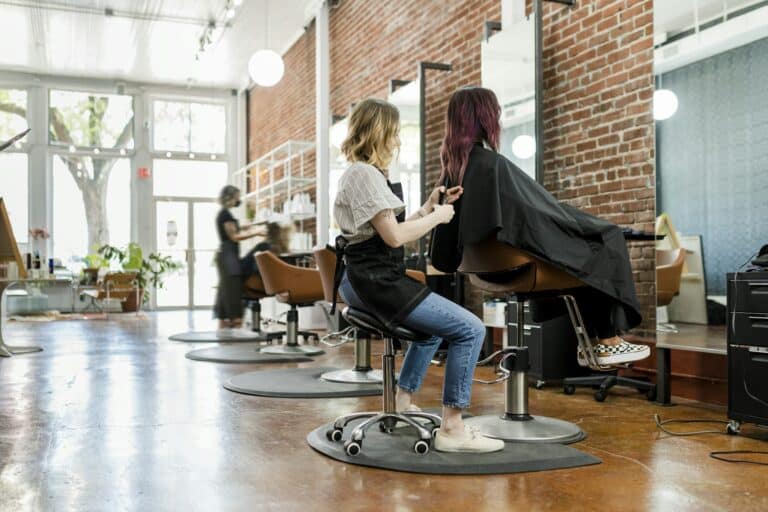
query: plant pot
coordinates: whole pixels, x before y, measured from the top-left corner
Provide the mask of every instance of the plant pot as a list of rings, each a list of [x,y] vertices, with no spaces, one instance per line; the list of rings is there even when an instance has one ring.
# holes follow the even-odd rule
[[[135,312],[139,311],[144,299],[145,290],[140,288],[138,295],[138,302],[137,299],[137,295],[134,289],[129,295],[126,300],[121,302],[121,307],[123,312]]]
[[[97,284],[98,280],[99,268],[83,268],[84,280],[83,284],[93,286]]]

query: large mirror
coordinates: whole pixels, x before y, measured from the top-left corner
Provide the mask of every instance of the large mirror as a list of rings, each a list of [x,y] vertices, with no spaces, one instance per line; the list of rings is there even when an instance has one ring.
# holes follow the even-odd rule
[[[482,86],[493,90],[497,95],[501,108],[501,123],[502,127],[499,152],[508,158],[534,179],[537,179],[536,166],[536,67],[535,24],[534,15],[516,20],[504,12],[503,17],[507,21],[500,26],[504,28],[496,31],[499,26],[487,25],[487,37],[481,48],[481,64]]]
[[[422,187],[420,161],[420,117],[419,113],[420,101],[419,81],[412,81],[396,87],[397,82],[393,81],[388,101],[397,107],[400,113],[400,150],[390,167],[389,176],[391,182],[401,184],[407,214],[411,214],[419,209],[421,205]],[[419,241],[406,244],[405,251],[407,257],[419,253]]]
[[[657,233],[666,237],[657,244],[658,343],[678,345],[683,342],[725,353],[726,274],[740,269],[768,239],[768,104],[768,88],[764,85],[768,72],[768,9],[764,2],[741,0],[704,0],[672,2],[657,0],[654,5],[655,47],[654,67],[656,87],[653,112],[656,124]]]

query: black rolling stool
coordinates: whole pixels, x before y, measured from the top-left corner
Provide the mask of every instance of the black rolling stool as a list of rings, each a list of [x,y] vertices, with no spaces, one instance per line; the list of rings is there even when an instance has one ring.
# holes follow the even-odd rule
[[[382,357],[383,389],[382,401],[383,405],[382,411],[353,413],[336,419],[332,428],[325,433],[330,441],[341,442],[344,428],[353,420],[366,419],[354,428],[349,440],[345,444],[345,452],[352,457],[360,453],[365,434],[368,429],[377,424],[383,432],[391,433],[397,422],[404,422],[417,430],[419,438],[413,445],[414,451],[419,454],[425,454],[429,452],[433,436],[441,423],[441,418],[435,414],[414,411],[397,412],[395,405],[395,380],[394,339],[416,342],[430,337],[400,326],[390,331],[373,316],[362,310],[346,307],[342,313],[343,317],[352,325],[368,332],[379,333],[384,339],[384,353]],[[433,426],[429,429],[413,419],[420,418],[428,420]]]

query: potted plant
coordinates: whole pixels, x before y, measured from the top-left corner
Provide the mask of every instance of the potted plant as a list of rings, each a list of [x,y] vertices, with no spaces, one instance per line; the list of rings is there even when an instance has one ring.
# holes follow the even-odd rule
[[[138,288],[138,294],[141,298],[137,304],[137,294],[130,294],[128,298],[121,303],[123,312],[137,311],[141,305],[149,300],[149,295],[145,293],[148,288],[164,288],[163,280],[166,275],[182,268],[182,264],[171,259],[171,257],[153,253],[144,258],[142,248],[137,243],[130,243],[126,248],[122,249],[109,245],[105,245],[99,248],[98,252],[106,261],[115,262],[126,272],[136,272],[136,280],[135,284]]]

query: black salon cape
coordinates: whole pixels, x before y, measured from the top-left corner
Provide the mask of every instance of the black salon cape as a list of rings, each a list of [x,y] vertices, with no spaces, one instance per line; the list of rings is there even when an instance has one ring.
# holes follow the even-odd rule
[[[462,185],[465,191],[455,204],[456,214],[450,224],[438,226],[433,233],[431,252],[432,263],[438,270],[449,273],[455,272],[461,260],[463,247],[486,240],[495,234],[496,239],[528,252],[577,278],[591,287],[614,299],[614,311],[610,312],[616,325],[624,330],[638,325],[642,320],[637,299],[625,240],[619,227],[568,205],[560,203],[539,184],[506,158],[479,145],[475,145],[470,154]]]

